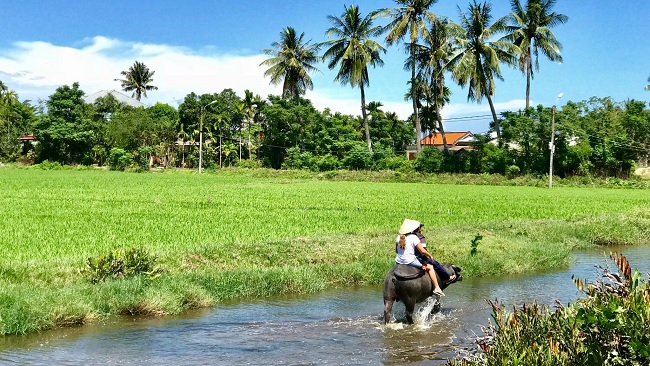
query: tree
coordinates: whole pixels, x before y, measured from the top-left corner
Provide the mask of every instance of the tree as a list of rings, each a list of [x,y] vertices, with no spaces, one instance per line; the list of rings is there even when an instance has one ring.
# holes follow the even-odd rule
[[[480,103],[483,98],[487,98],[493,118],[494,127],[499,141],[501,136],[500,128],[492,97],[495,93],[495,77],[503,81],[500,69],[500,63],[505,62],[510,65],[516,65],[516,53],[518,48],[513,44],[504,40],[490,41],[496,35],[507,30],[507,18],[503,17],[491,24],[492,17],[491,13],[492,5],[486,2],[480,4],[475,0],[470,6],[467,14],[459,8],[461,24],[464,30],[464,36],[458,39],[459,45],[458,52],[452,56],[449,64],[452,69],[452,76],[462,88],[468,84],[469,88],[467,99]]]
[[[409,124],[399,119],[396,113],[392,112],[385,112],[381,110],[382,103],[373,101],[369,103],[367,108],[370,114],[370,121],[371,129],[374,131],[372,136],[374,144],[382,145],[386,148],[390,148],[393,154],[403,154],[407,147],[413,143],[415,135],[414,130]]]
[[[244,109],[243,113],[246,120],[247,126],[247,136],[248,140],[247,144],[249,152],[249,158],[251,158],[253,150],[253,144],[251,140],[254,133],[259,132],[260,129],[259,124],[260,114],[260,110],[265,101],[263,101],[259,95],[254,95],[249,89],[245,90],[245,95],[241,102],[243,103]]]
[[[329,14],[327,18],[333,24],[326,32],[326,37],[336,37],[322,44],[330,47],[324,53],[323,58],[330,60],[328,67],[333,70],[339,64],[339,70],[334,81],[338,81],[343,85],[348,84],[352,87],[359,86],[361,95],[361,106],[362,116],[368,150],[372,152],[372,147],[366,109],[364,86],[369,86],[368,65],[377,66],[382,66],[383,62],[380,56],[380,52],[386,52],[385,48],[370,38],[381,34],[382,30],[381,26],[373,26],[373,18],[372,13],[362,18],[358,6],[344,7],[344,13],[338,18]]]
[[[304,32],[298,36],[294,28],[288,26],[280,34],[280,42],[273,42],[272,45],[275,49],[265,49],[261,51],[271,57],[259,64],[270,67],[265,71],[264,76],[270,76],[271,80],[270,83],[275,85],[282,84],[282,96],[297,99],[307,91],[313,89],[313,83],[308,73],[318,71],[314,64],[320,60],[317,54],[319,47],[318,45],[310,45],[310,41],[304,41]]]
[[[648,84],[645,88],[646,91],[650,91],[650,84]],[[647,81],[650,83],[650,78],[649,76]]]
[[[438,0],[394,0],[400,7],[389,9],[381,9],[377,13],[392,19],[385,29],[388,30],[386,41],[389,46],[400,40],[408,33],[410,49],[410,55],[412,59],[411,66],[411,85],[416,85],[415,47],[417,40],[427,32],[426,21],[431,22],[435,21],[436,15],[428,10]],[[421,150],[421,137],[422,131],[418,112],[417,99],[415,93],[415,89],[411,87],[411,97],[413,105],[413,112],[416,131],[416,148],[418,152]]]
[[[422,98],[427,102],[427,107],[423,114],[424,117],[435,118],[437,122],[437,129],[442,134],[444,149],[447,150],[447,144],[441,112],[442,107],[449,101],[450,91],[445,85],[445,81],[444,72],[447,71],[447,65],[456,45],[454,39],[462,35],[462,28],[456,24],[446,19],[438,18],[431,25],[429,30],[424,36],[421,44],[416,45],[416,51],[415,55],[418,72],[417,77],[420,81],[418,90],[424,91]],[[432,108],[428,105],[432,103]]]
[[[72,86],[65,85],[56,89],[55,93],[50,96],[46,102],[47,114],[42,116],[36,124],[35,129],[39,144],[38,143],[39,161],[48,160],[71,164],[78,163],[92,163],[91,148],[95,145],[97,138],[96,127],[93,122],[94,108],[83,101],[83,92],[76,81]]]
[[[561,63],[562,59],[561,52],[562,46],[550,29],[555,26],[566,23],[569,19],[566,15],[554,13],[552,9],[557,0],[528,0],[526,8],[521,5],[520,0],[511,0],[511,20],[512,24],[509,28],[507,39],[514,43],[520,50],[519,67],[526,76],[527,80],[526,87],[526,108],[530,107],[530,90],[531,80],[534,76],[533,68],[539,72],[539,63],[538,58],[540,51],[550,60]]]
[[[33,108],[28,101],[21,103],[19,100],[18,95],[14,90],[10,90],[5,84],[0,81],[0,133],[2,137],[0,139],[0,159],[5,160],[15,160],[20,154],[20,146],[17,140],[18,137],[29,132],[30,126],[35,117]],[[27,150],[30,142],[24,142],[28,145],[23,147],[23,153]]]
[[[127,92],[133,91],[132,97],[134,96],[136,100],[140,101],[142,95],[147,98],[147,91],[154,90],[158,90],[158,86],[149,85],[153,80],[154,71],[150,71],[146,65],[140,62],[135,61],[134,65],[130,67],[128,71],[122,71],[121,75],[125,77],[124,79],[114,79],[114,81],[119,81],[123,90]]]

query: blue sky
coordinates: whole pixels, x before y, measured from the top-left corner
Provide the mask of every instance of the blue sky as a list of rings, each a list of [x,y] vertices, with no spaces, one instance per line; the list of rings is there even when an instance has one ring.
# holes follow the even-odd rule
[[[150,92],[144,102],[150,104],[161,102],[176,106],[188,93],[214,93],[230,87],[242,97],[246,88],[263,96],[280,93],[280,87],[270,85],[259,65],[266,57],[259,51],[278,39],[283,27],[292,26],[314,42],[324,41],[328,15],[340,16],[345,5],[357,4],[364,15],[374,9],[395,6],[392,0],[251,1],[138,1],[116,0],[103,2],[80,0],[3,0],[0,22],[3,30],[0,40],[0,79],[23,99],[46,99],[59,86],[77,81],[88,95],[103,89],[121,89],[114,80],[136,60],[143,62],[155,72],[154,83],[160,90]],[[650,91],[643,91],[650,73],[650,28],[649,24],[650,0],[605,1],[557,0],[555,11],[569,16],[569,22],[552,30],[563,45],[563,64],[557,64],[540,57],[540,69],[532,83],[531,104],[549,105],[609,96],[616,101],[631,99],[650,101]],[[381,101],[386,111],[395,111],[404,119],[410,112],[410,103],[403,100],[409,73],[402,69],[405,54],[402,46],[392,46],[384,56],[385,67],[370,70],[370,86],[366,92],[367,101]],[[335,73],[321,63],[319,73],[312,75],[315,89],[306,95],[318,109],[328,108],[350,114],[359,114],[359,90],[333,82]],[[487,129],[489,117],[461,121],[453,119],[462,116],[483,116],[489,114],[487,100],[480,104],[467,102],[467,91],[453,85],[452,103],[443,110],[448,130],[482,132]],[[494,100],[498,111],[516,110],[524,105],[525,79],[521,72],[503,67],[505,81],[498,84]],[[430,10],[458,22],[458,7],[466,11],[470,1],[439,0]],[[493,0],[493,15],[495,19],[510,13],[509,1]],[[555,99],[562,92],[563,99]]]

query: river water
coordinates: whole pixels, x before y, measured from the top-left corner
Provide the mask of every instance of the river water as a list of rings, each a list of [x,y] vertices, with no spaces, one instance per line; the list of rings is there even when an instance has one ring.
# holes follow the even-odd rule
[[[574,253],[574,264],[568,269],[526,276],[512,276],[466,279],[447,288],[440,313],[427,316],[431,304],[423,304],[415,325],[404,325],[404,306],[399,302],[393,309],[394,323],[383,326],[383,301],[380,287],[345,288],[308,296],[272,298],[263,300],[221,304],[214,308],[190,312],[177,317],[153,318],[115,318],[102,324],[57,330],[26,336],[8,336],[0,338],[0,364],[39,365],[345,365],[437,365],[456,355],[459,348],[473,347],[473,337],[482,335],[481,327],[487,325],[492,313],[486,299],[497,300],[510,307],[534,301],[552,306],[557,299],[564,304],[581,296],[571,280],[571,275],[594,281],[598,276],[597,266],[614,268],[613,262],[601,251]],[[617,248],[627,256],[633,267],[640,270],[645,280],[650,270],[650,246]]]

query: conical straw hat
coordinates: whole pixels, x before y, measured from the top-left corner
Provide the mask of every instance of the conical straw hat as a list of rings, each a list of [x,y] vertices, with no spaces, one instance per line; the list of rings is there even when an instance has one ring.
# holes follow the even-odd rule
[[[413,232],[419,228],[422,224],[418,221],[407,219],[405,219],[402,225],[399,230],[399,234],[402,235],[408,234]]]

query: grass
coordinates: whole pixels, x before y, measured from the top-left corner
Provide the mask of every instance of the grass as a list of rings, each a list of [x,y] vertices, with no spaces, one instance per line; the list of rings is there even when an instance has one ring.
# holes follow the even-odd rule
[[[459,264],[467,276],[525,272],[568,265],[570,250],[605,244],[637,244],[650,237],[650,197],[647,190],[563,187],[550,190],[538,187],[441,184],[420,182],[325,180],[322,175],[268,171],[226,171],[200,175],[175,171],[139,174],[91,170],[53,170],[0,168],[0,230],[0,334],[21,334],[59,326],[84,324],[111,314],[175,314],[189,308],[211,306],[227,299],[268,296],[277,294],[316,292],[332,286],[380,283],[394,259],[394,233],[406,216],[424,222],[429,245],[437,260]],[[142,248],[155,257],[163,273],[155,278],[139,276],[91,284],[83,273],[88,258],[128,248]],[[475,256],[469,256],[471,240],[482,234]]]

